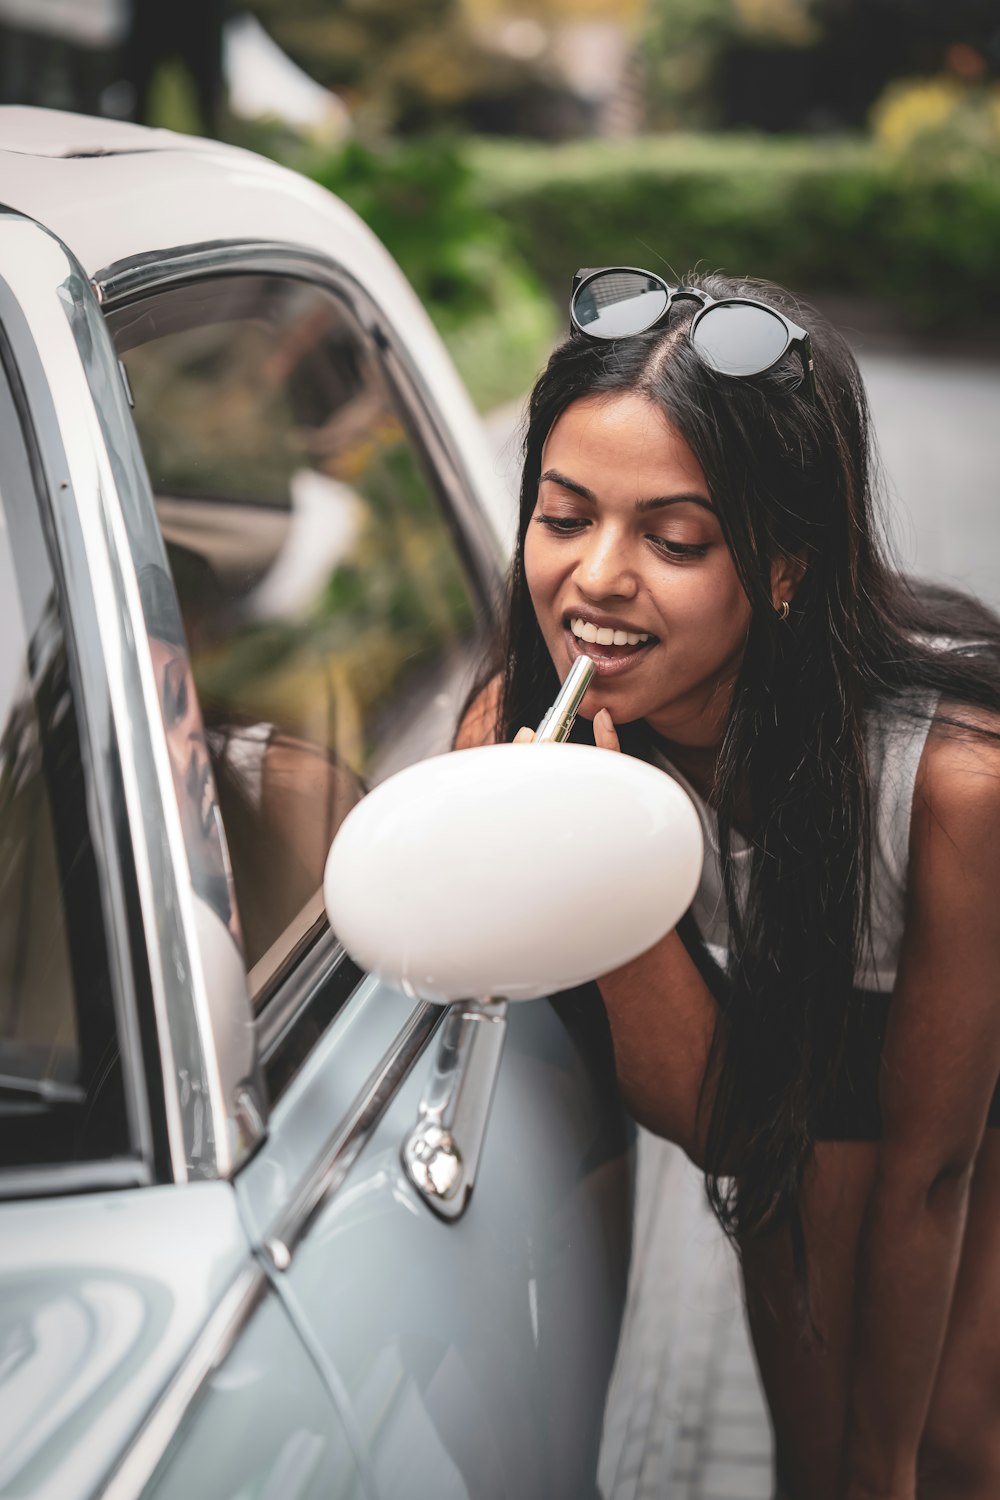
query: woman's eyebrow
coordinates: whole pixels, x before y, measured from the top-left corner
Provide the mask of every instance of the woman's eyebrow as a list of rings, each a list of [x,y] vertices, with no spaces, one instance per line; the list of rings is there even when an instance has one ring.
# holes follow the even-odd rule
[[[714,508],[706,496],[697,492],[684,492],[676,494],[636,500],[636,510],[642,513],[684,503],[693,503],[714,514]],[[540,482],[551,481],[593,503],[597,504],[597,495],[587,487],[567,477],[557,470],[549,468],[540,475]]]
[[[551,467],[542,473],[539,482],[551,481],[589,501],[597,504],[597,496],[587,487],[571,479]]]
[[[677,494],[640,500],[636,501],[636,510],[642,513],[678,504],[688,503],[697,505],[713,514],[714,508],[707,497],[697,492],[686,492]]]

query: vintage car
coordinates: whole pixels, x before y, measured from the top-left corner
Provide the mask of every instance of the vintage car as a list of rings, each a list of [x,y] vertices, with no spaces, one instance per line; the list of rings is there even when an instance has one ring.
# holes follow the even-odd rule
[[[484,1092],[460,1192],[407,1146],[457,1060],[448,1011],[360,970],[344,952],[323,908],[323,868],[334,832],[370,786],[446,747],[494,619],[507,511],[472,409],[426,316],[389,256],[349,210],[313,183],[237,149],[105,121],[9,107],[0,111],[0,532],[3,613],[0,718],[0,1494],[20,1497],[309,1500],[577,1500],[596,1495],[602,1414],[621,1324],[629,1263],[634,1150],[615,1090],[608,1026],[593,988],[510,1007],[505,1040],[460,1086]]]

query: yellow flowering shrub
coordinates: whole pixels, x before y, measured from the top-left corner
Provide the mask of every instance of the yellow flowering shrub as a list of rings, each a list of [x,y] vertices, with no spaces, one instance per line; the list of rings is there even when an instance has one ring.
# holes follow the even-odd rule
[[[734,0],[734,11],[740,25],[751,36],[792,46],[809,46],[817,41],[818,31],[810,6],[803,0]]]
[[[887,88],[872,111],[871,124],[876,141],[895,153],[943,155],[980,152],[1000,157],[1000,87],[967,84],[954,77],[944,76],[896,81]]]

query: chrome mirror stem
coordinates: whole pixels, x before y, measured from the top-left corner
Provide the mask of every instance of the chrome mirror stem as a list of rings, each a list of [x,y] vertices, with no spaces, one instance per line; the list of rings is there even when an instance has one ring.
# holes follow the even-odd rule
[[[508,1003],[505,999],[459,1003],[450,1007],[441,1032],[435,1064],[421,1101],[417,1124],[402,1146],[402,1164],[411,1183],[435,1212],[448,1219],[458,1219],[467,1207],[474,1186],[505,1040]]]

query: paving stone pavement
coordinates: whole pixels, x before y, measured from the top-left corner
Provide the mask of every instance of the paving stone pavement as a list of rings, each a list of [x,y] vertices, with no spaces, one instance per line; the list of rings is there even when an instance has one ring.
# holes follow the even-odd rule
[[[701,1176],[677,1148],[640,1131],[636,1235],[626,1320],[606,1411],[599,1472],[602,1500],[770,1500],[773,1493],[772,1438],[744,1318],[737,1263],[705,1202]]]

